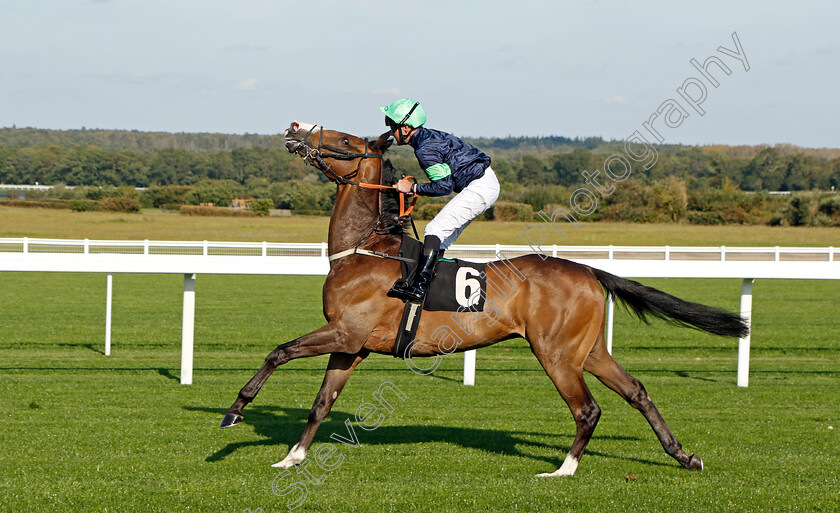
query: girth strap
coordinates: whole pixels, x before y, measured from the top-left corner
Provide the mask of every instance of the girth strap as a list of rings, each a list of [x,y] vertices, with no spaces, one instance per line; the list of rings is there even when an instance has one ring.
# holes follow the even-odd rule
[[[385,253],[355,247],[350,249],[333,254],[328,257],[330,262],[350,255],[359,254],[386,259],[390,259],[407,262],[412,264],[417,263],[415,259],[397,256],[389,255]]]

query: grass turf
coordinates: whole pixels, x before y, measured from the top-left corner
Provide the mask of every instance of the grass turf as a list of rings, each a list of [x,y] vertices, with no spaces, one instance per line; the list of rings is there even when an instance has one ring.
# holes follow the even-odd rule
[[[202,240],[225,241],[326,242],[329,219],[325,217],[273,217],[269,218],[184,216],[150,210],[135,214],[0,207],[0,237],[81,238],[112,240]],[[756,246],[838,246],[838,229],[826,227],[716,226],[669,224],[584,223],[577,229],[564,223],[558,223],[568,236],[565,242],[551,229],[544,245],[609,245]],[[530,223],[518,222],[475,221],[458,239],[459,244],[525,244],[519,233]],[[417,226],[421,234],[426,221],[418,221]]]
[[[374,431],[357,430],[359,448],[336,444],[343,463],[332,472],[308,467],[324,484],[308,484],[308,495],[297,511],[680,511],[703,508],[712,511],[827,511],[840,509],[837,429],[840,400],[840,329],[835,316],[840,294],[834,282],[759,280],[755,286],[750,388],[735,387],[737,342],[659,323],[647,327],[621,313],[616,320],[614,355],[647,389],[685,449],[703,456],[706,471],[686,472],[664,453],[643,417],[591,377],[586,378],[604,413],[575,477],[540,480],[533,475],[558,468],[575,435],[572,417],[522,339],[479,350],[476,387],[461,386],[462,356],[452,354],[432,376],[418,376],[392,357],[372,356],[362,363],[316,436],[313,450],[330,440],[331,433],[348,434],[344,423],[385,382],[392,382],[407,395]],[[0,279],[3,322],[0,331],[0,414],[4,427],[0,457],[0,511],[286,511],[295,494],[281,497],[271,492],[306,479],[293,469],[288,476],[267,466],[281,459],[298,437],[323,376],[326,357],[294,361],[276,370],[238,427],[222,431],[217,426],[239,390],[276,345],[321,326],[320,291],[324,278],[198,276],[194,386],[179,385],[181,277],[115,275],[112,356],[103,356],[105,277],[94,274],[2,273]],[[737,309],[740,280],[670,280],[644,281],[686,299]]]

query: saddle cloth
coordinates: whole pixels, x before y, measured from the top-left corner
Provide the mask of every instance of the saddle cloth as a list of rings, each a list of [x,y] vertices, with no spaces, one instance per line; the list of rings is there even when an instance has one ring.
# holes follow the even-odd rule
[[[431,311],[455,311],[467,309],[478,312],[484,310],[484,300],[486,293],[486,285],[485,264],[453,259],[441,258],[437,264],[435,276],[432,281],[425,300],[424,310]],[[408,236],[403,236],[399,255],[413,260],[415,264],[402,263],[402,282],[408,282],[413,273],[422,248],[422,242]]]

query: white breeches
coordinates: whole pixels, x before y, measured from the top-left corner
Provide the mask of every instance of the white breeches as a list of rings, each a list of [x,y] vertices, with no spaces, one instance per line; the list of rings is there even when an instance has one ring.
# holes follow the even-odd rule
[[[425,227],[425,236],[432,235],[437,236],[441,241],[441,250],[448,249],[454,242],[460,234],[473,220],[484,212],[495,203],[499,195],[500,187],[496,175],[489,166],[482,177],[475,180],[449,201],[435,217]]]

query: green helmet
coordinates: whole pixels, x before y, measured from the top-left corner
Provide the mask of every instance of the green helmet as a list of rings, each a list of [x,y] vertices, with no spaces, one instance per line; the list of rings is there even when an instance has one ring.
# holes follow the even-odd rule
[[[421,127],[426,121],[426,115],[424,110],[420,103],[411,99],[405,98],[396,101],[389,106],[380,107],[380,111],[386,116],[386,124],[391,125],[407,125],[413,128]]]

